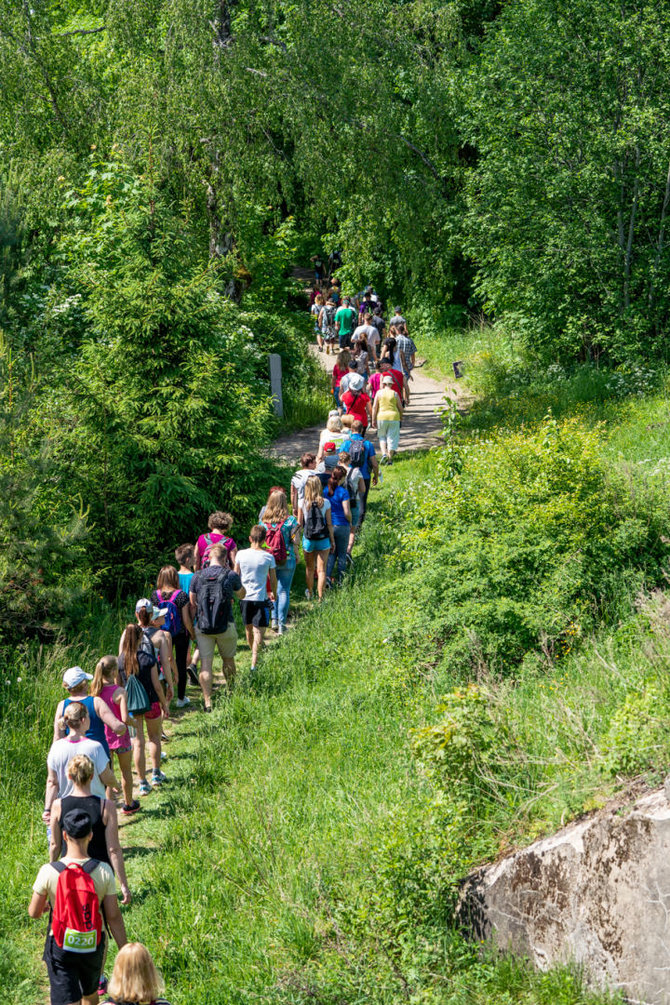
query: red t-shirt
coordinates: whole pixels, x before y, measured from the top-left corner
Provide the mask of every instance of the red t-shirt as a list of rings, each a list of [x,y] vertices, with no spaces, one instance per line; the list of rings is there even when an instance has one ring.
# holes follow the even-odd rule
[[[333,369],[334,387],[339,388],[342,377],[348,372],[348,368],[340,368],[336,363]]]
[[[375,395],[380,388],[382,377],[388,374],[393,378],[393,388],[399,395],[402,401],[404,388],[404,376],[399,370],[392,369],[383,373],[376,373],[371,376],[369,382],[372,390]]]
[[[363,422],[364,426],[367,426],[368,420],[366,407],[370,402],[370,398],[366,393],[362,392],[355,395],[350,391],[346,391],[341,398],[342,403],[346,406],[347,412]]]

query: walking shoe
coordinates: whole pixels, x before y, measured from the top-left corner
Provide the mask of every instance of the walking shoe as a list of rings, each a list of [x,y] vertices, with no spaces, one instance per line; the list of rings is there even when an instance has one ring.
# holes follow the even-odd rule
[[[107,993],[108,987],[108,980],[106,976],[102,974],[99,979],[98,990],[98,994],[101,998],[103,996]]]
[[[140,803],[138,800],[134,800],[129,804],[124,804],[122,807],[122,812],[126,815],[130,815],[136,812],[140,809]]]
[[[386,454],[382,454],[381,458],[379,463],[383,465],[383,464],[387,464],[389,460],[388,456]]]
[[[278,635],[281,636],[285,634],[286,630],[285,626],[281,625],[278,628]]]
[[[305,589],[305,597],[308,601],[312,599],[312,593],[309,589]]]
[[[165,731],[163,729],[161,736],[161,742],[169,742],[171,738],[171,737],[167,735]]]
[[[141,781],[139,785],[139,794],[142,796],[150,794],[152,791],[152,789],[148,782],[145,780]]]
[[[197,671],[195,664],[190,664],[187,668],[187,674],[192,685],[196,687],[200,687]]]
[[[271,623],[271,627],[274,632],[278,631],[278,622],[276,621],[272,621]]]
[[[167,781],[166,775],[161,771],[152,773],[151,786],[158,786]]]
[[[191,704],[190,699],[186,696],[182,699],[177,699],[176,703],[176,707],[183,708]]]

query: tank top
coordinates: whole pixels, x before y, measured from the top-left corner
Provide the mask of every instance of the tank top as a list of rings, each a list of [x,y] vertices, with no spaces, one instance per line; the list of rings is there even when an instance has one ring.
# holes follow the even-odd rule
[[[397,405],[397,399],[395,391],[391,388],[387,386],[379,390],[377,394],[377,401],[378,405],[377,418],[383,420],[396,420],[400,419],[400,414]]]
[[[90,720],[90,725],[85,735],[90,739],[100,742],[108,756],[110,751],[105,732],[104,724],[97,714],[95,707],[95,701],[94,697],[90,695],[82,698],[65,698],[63,705],[63,712],[71,702],[78,702],[84,705],[87,709]],[[70,732],[67,728],[66,735]]]
[[[151,676],[151,667],[157,663],[156,659],[142,649],[138,649],[137,654],[138,670],[137,677],[144,687],[150,702],[153,704],[158,702],[158,696],[154,688]],[[124,681],[127,679],[125,673],[125,659],[122,653],[118,658],[118,667]]]
[[[106,737],[110,751],[122,748],[128,748],[131,744],[130,736],[128,730],[119,737],[105,723],[104,728]],[[103,686],[99,697],[104,701],[119,720],[121,719],[121,712],[119,704],[112,701],[113,694],[118,689],[119,685],[111,683]]]
[[[61,798],[61,823],[67,812],[74,809],[86,811],[91,818],[93,835],[88,847],[88,856],[110,865],[105,834],[105,827],[102,817],[102,812],[104,800],[97,796],[77,797],[72,795]],[[67,854],[66,846],[61,856]]]

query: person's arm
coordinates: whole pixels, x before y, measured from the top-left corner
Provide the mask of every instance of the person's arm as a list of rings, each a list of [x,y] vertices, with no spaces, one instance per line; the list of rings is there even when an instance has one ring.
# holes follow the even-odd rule
[[[39,919],[44,914],[48,907],[48,900],[46,895],[33,892],[28,909],[29,916],[34,919]]]
[[[52,806],[55,799],[57,798],[59,789],[58,779],[56,773],[52,768],[48,768],[48,775],[46,784],[45,799],[45,809],[42,818],[45,822],[49,821]]]
[[[121,721],[128,727],[129,721],[128,707],[127,700],[127,694],[124,688],[120,687],[113,694],[112,699],[119,707],[121,715]]]
[[[202,556],[200,550],[198,546],[198,542],[196,542],[194,557],[194,571],[200,570],[202,565]]]
[[[54,742],[64,737],[66,734],[65,730],[60,728],[59,723],[63,713],[64,698],[58,705],[55,715],[54,722],[54,734],[53,738]]]
[[[169,707],[163,687],[158,674],[157,664],[153,664],[151,668],[151,678],[154,689],[158,697],[159,704],[160,704],[166,718],[169,718]]]
[[[126,726],[113,713],[109,706],[97,695],[94,699],[94,708],[96,713],[103,723],[109,727],[115,734],[120,736],[125,734],[126,730]]]
[[[112,769],[109,760],[103,771],[99,772],[99,778],[102,784],[107,788],[119,789],[120,787]]]
[[[277,577],[275,568],[271,568],[269,571],[269,575],[271,590],[273,597],[277,597]]]
[[[394,392],[396,399],[396,406],[398,410],[400,415],[400,419],[403,419],[404,410],[401,399],[396,390]]]
[[[378,461],[376,456],[371,456],[369,459],[369,463],[372,469],[372,484],[377,486],[378,480],[378,472],[379,468]]]
[[[119,880],[122,892],[122,902],[125,906],[131,902],[131,895],[128,885],[123,854],[119,840],[117,811],[115,803],[111,800],[106,800],[104,809],[105,821],[105,837],[107,849],[112,867]]]
[[[192,615],[191,614],[190,603],[185,603],[181,609],[182,620],[188,634],[193,641],[195,639],[195,635]]]
[[[368,396],[368,400],[365,404],[365,408],[366,414],[368,418],[368,424],[371,424],[372,420],[372,414],[370,400]]]
[[[60,823],[61,799],[56,799],[53,804],[49,821],[51,833],[49,848],[49,862],[57,861],[60,857],[62,848],[62,833]]]
[[[120,909],[116,894],[109,894],[104,897],[102,904],[107,925],[118,947],[121,948],[127,943],[127,938],[124,921]]]
[[[351,527],[352,522],[350,501],[351,500],[347,499],[342,502],[343,511],[348,522]]]
[[[231,568],[234,568],[236,562],[237,554],[238,549],[236,545],[232,550],[228,552],[229,560],[229,564]]]
[[[378,397],[378,393],[375,393],[373,406],[371,423],[372,427],[377,427],[377,418],[379,406]]]
[[[236,561],[233,572],[234,571],[238,576],[241,576],[241,570],[240,563]]]
[[[298,528],[304,527],[304,512],[301,506],[298,511],[297,516]]]
[[[332,522],[331,510],[332,509],[328,508],[325,515],[327,527],[328,529],[331,547],[332,551],[335,547],[335,543],[333,527]]]
[[[191,616],[193,619],[197,611],[197,595],[193,592],[189,590],[189,607]]]

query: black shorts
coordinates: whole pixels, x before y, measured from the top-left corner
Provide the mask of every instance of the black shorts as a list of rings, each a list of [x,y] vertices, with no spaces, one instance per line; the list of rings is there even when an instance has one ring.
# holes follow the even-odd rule
[[[270,601],[241,600],[241,607],[242,621],[245,626],[252,625],[257,628],[267,628],[270,618]]]
[[[46,964],[50,983],[51,1005],[69,1005],[80,1000],[84,996],[90,996],[97,992],[103,964],[105,937],[104,931],[100,944],[94,953],[75,953],[64,950],[57,945],[52,935],[47,936],[43,958]]]

